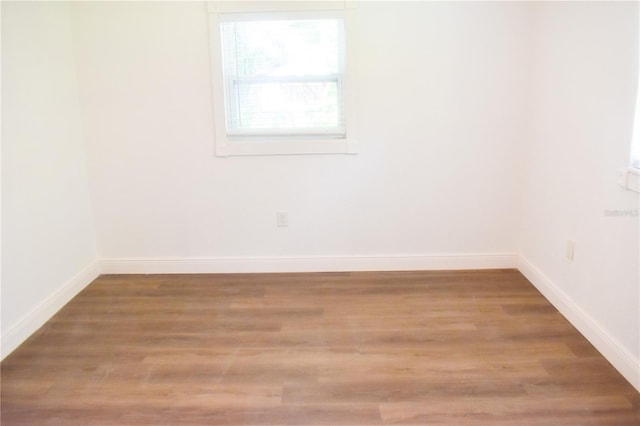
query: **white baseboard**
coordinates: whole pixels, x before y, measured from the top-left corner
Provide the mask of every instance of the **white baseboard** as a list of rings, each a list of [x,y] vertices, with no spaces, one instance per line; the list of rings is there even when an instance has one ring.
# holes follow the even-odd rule
[[[9,328],[7,332],[3,334],[0,340],[0,357],[3,359],[14,350],[36,331],[59,310],[89,284],[99,276],[101,272],[99,259],[96,259],[35,307]]]
[[[103,273],[110,274],[141,273],[145,274],[162,273],[255,273],[278,272],[319,272],[342,271],[383,271],[406,270],[459,270],[516,268],[518,264],[518,255],[514,253],[490,253],[488,254],[449,254],[394,256],[349,256],[327,257],[280,257],[248,258],[232,257],[201,259],[187,258],[157,259],[102,259],[101,268]]]
[[[521,257],[518,269],[593,346],[640,392],[640,360],[627,350],[619,341],[609,334],[603,326],[579,306],[556,284],[531,262]]]

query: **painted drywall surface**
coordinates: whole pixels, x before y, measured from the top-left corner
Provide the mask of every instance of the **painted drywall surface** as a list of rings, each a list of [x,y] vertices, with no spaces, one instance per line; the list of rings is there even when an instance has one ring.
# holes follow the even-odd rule
[[[526,5],[486,3],[359,3],[357,9],[358,101],[359,153],[355,155],[326,155],[217,158],[213,154],[214,134],[206,6],[202,3],[178,2],[114,3],[83,2],[72,5],[76,52],[86,124],[100,253],[103,258],[199,258],[237,256],[315,256],[513,252],[515,248],[519,189],[517,156],[520,148],[527,70],[528,17]],[[276,228],[276,211],[289,213],[289,228]]]
[[[73,55],[69,7],[66,3],[21,3],[2,2],[2,277],[2,334],[15,327],[25,315],[58,290],[96,259],[97,253],[88,188],[85,152],[80,121],[78,91]]]
[[[524,258],[541,270],[616,341],[638,360],[639,354],[639,307],[640,265],[638,216],[638,194],[617,186],[618,172],[628,164],[638,69],[638,5],[634,3],[611,2],[577,3],[540,3],[535,9],[533,46],[532,134],[526,152],[523,218],[519,251]],[[571,262],[564,257],[567,239],[575,242],[575,258]],[[618,210],[622,216],[612,216]]]

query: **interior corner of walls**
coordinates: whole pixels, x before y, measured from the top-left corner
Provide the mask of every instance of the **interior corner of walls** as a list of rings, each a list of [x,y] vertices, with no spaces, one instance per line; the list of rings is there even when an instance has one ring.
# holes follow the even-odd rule
[[[46,323],[49,319],[74,297],[101,274],[101,264],[98,258],[96,258],[74,276],[27,313],[14,324],[10,325],[6,333],[4,333],[0,339],[0,359],[3,359],[12,352],[30,336]]]
[[[608,360],[630,384],[640,391],[640,359],[629,351],[596,320],[592,317],[565,293],[560,286],[556,283],[534,264],[525,257],[520,255],[518,269],[563,316]]]

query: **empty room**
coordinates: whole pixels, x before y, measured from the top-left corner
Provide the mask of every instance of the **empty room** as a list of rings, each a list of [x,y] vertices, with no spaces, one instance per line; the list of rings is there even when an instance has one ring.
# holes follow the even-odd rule
[[[1,1],[1,248],[0,425],[640,425],[640,101],[638,97],[640,4],[636,2],[364,1],[107,1]]]

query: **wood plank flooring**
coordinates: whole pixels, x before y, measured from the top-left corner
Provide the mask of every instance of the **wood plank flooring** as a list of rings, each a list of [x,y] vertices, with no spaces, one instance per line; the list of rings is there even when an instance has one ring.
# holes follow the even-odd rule
[[[640,425],[640,395],[608,363],[516,270],[453,272],[378,272],[293,274],[102,276],[91,284],[1,364],[1,425],[374,425],[395,424],[434,425]]]

